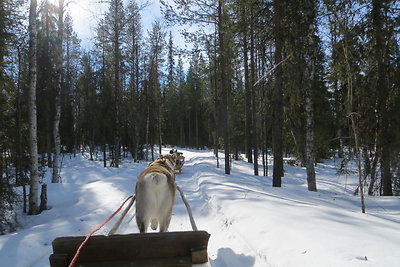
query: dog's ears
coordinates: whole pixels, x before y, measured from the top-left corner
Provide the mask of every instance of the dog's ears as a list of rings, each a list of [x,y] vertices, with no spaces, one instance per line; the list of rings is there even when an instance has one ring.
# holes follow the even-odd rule
[[[166,158],[165,157],[161,157],[157,160],[160,162],[164,164],[166,162]]]
[[[178,149],[171,149],[169,153],[171,154],[178,153],[177,150]]]

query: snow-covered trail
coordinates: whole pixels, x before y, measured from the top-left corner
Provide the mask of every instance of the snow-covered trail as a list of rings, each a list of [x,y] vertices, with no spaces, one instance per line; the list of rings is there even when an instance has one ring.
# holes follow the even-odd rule
[[[212,151],[182,150],[186,159],[182,174],[176,176],[177,183],[183,190],[192,208],[198,228],[210,232],[209,255],[215,267],[280,266],[397,266],[398,262],[396,251],[400,251],[400,198],[367,197],[366,201],[367,205],[367,214],[361,214],[358,197],[351,194],[356,178],[350,174],[345,190],[346,178],[336,176],[335,162],[331,161],[318,165],[317,170],[318,192],[308,192],[304,169],[285,165],[285,176],[282,188],[271,188],[271,177],[252,176],[252,165],[242,161],[234,161],[231,175],[224,175],[223,157],[220,162],[222,166],[218,170]],[[51,208],[39,215],[23,217],[24,221],[23,226],[18,232],[0,237],[0,266],[48,266],[48,257],[51,253],[51,241],[58,236],[85,235],[106,219],[133,191],[137,175],[146,167],[147,163],[133,163],[128,160],[123,161],[120,168],[103,168],[101,161],[90,161],[84,157],[66,158],[62,172],[63,184],[48,184],[48,201]],[[183,202],[178,193],[169,231],[191,231],[191,225]],[[119,233],[138,233],[133,210],[120,228]],[[107,234],[117,218],[116,218],[96,234]],[[163,152],[168,153],[169,149],[165,148]]]
[[[399,247],[400,235],[400,225],[399,198],[367,198],[368,214],[360,214],[359,198],[346,192],[344,185],[345,179],[339,181],[333,164],[321,164],[317,169],[320,192],[308,192],[304,169],[285,166],[286,173],[282,188],[271,188],[271,177],[257,177],[252,175],[252,165],[244,162],[234,162],[231,175],[225,175],[223,165],[219,170],[215,166],[215,160],[210,152],[203,153],[186,151],[187,162],[183,174],[177,177],[177,183],[187,192],[200,228],[211,232],[209,252],[215,266],[391,266],[393,262],[393,247]]]

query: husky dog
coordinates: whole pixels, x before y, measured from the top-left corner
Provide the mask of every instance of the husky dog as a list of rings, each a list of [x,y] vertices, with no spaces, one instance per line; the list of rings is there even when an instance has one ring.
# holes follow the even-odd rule
[[[176,160],[174,155],[165,155],[150,164],[138,177],[135,189],[136,199],[136,222],[141,233],[146,233],[150,222],[152,230],[156,230],[159,225],[159,232],[164,232],[168,231],[172,213],[172,208],[175,201],[176,192],[175,175],[174,169]]]
[[[179,175],[184,164],[185,158],[182,152],[178,152],[176,149],[172,149],[171,151],[170,149],[170,154],[174,156],[175,160],[175,172],[179,173]]]
[[[172,208],[175,201],[176,192],[175,173],[176,155],[161,155],[158,159],[149,164],[149,166],[138,176],[135,188],[135,197],[131,199],[131,200],[119,219],[110,231],[108,235],[115,234],[123,220],[136,199],[136,220],[140,233],[146,233],[150,222],[153,230],[156,230],[159,224],[159,231],[164,232],[168,231],[172,213]]]

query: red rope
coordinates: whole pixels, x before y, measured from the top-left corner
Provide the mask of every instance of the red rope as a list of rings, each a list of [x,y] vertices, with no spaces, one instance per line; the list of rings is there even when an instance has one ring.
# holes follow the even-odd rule
[[[132,195],[128,197],[114,213],[106,220],[99,226],[95,229],[88,233],[88,234],[85,239],[78,248],[74,256],[74,257],[69,265],[69,267],[74,267],[77,261],[80,254],[81,250],[86,244],[91,236],[96,232],[99,230],[115,216],[122,208],[126,203],[127,201],[133,197],[135,197],[136,196]]]

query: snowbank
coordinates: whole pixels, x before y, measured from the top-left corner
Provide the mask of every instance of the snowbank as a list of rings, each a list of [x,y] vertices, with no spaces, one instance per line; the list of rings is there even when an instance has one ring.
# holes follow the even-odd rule
[[[400,249],[400,197],[366,197],[366,214],[360,213],[359,198],[351,194],[357,179],[353,174],[346,177],[336,175],[336,163],[332,160],[316,167],[318,192],[307,192],[305,169],[286,165],[282,188],[271,188],[271,177],[252,176],[252,165],[242,161],[234,161],[231,175],[225,175],[223,166],[217,170],[212,151],[181,150],[187,158],[181,175],[177,175],[177,183],[185,193],[192,208],[198,228],[208,231],[211,235],[209,246],[209,255],[214,267],[279,266],[399,266],[397,253]],[[137,175],[147,164],[143,162],[135,163],[125,159],[120,168],[103,168],[101,161],[91,161],[80,155],[75,158],[65,159],[62,174],[63,184],[48,184],[48,201],[51,209],[36,216],[24,216],[23,228],[19,229],[16,233],[0,236],[0,265],[20,267],[29,266],[49,266],[48,258],[52,251],[51,242],[57,236],[85,235],[102,222],[119,206],[126,197],[132,194]],[[177,198],[169,231],[190,231],[191,227],[183,202]],[[127,233],[138,232],[132,212],[121,227],[119,233]],[[97,234],[106,234],[113,225],[112,221]],[[165,147],[165,154],[171,149]]]

